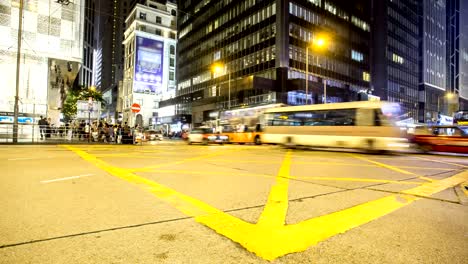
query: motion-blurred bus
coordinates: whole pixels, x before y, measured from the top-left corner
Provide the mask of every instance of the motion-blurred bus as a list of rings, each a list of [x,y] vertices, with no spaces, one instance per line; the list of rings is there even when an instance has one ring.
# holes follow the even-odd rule
[[[263,133],[259,141],[266,143],[282,144],[288,146],[301,146],[362,149],[370,151],[388,151],[401,150],[408,147],[408,141],[394,123],[401,115],[400,104],[384,102],[358,101],[360,102],[353,102],[283,107],[269,109],[264,112]]]
[[[233,109],[220,112],[220,127],[218,130],[224,135],[228,137],[228,142],[242,144],[248,143],[261,144],[262,131],[260,125],[263,112],[268,109],[284,106],[284,104],[269,104],[254,107]]]

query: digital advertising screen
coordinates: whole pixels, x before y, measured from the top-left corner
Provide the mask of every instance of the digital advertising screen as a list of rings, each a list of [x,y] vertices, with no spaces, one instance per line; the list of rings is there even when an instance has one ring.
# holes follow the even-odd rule
[[[162,91],[163,73],[163,52],[164,42],[137,36],[136,39],[136,58],[133,91],[137,93],[159,93]]]

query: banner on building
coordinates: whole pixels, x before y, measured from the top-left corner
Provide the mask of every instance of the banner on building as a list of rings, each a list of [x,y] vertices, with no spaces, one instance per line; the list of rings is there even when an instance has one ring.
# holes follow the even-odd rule
[[[163,50],[164,42],[138,36],[136,38],[136,48],[135,69],[133,91],[136,93],[155,93],[157,94],[162,92],[163,72]]]
[[[75,62],[58,59],[49,58],[49,66],[48,77],[49,81],[48,90],[48,104],[49,110],[58,110],[62,109],[67,96],[72,87],[79,70],[80,66],[78,62]]]

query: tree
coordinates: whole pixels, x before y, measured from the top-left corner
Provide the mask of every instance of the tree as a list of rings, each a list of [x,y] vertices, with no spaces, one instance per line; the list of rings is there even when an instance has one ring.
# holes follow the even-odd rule
[[[66,121],[73,119],[77,112],[77,100],[88,100],[90,96],[95,101],[101,102],[101,105],[105,106],[105,101],[100,91],[96,91],[94,87],[80,87],[80,89],[71,90],[67,95],[66,99],[63,105],[62,112],[64,116]]]

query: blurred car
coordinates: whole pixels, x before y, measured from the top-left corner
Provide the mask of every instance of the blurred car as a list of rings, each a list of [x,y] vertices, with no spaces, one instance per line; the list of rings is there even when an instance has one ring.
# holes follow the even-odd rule
[[[468,126],[435,126],[417,130],[411,138],[412,143],[416,144],[421,150],[425,152],[434,151],[442,152],[463,153],[468,153]]]
[[[213,133],[213,130],[210,128],[196,128],[198,129],[194,129],[188,134],[187,139],[187,144],[198,143],[206,144],[213,143],[221,144],[229,142],[228,141],[228,136],[220,134],[221,133]]]
[[[163,136],[159,131],[155,130],[148,130],[144,132],[144,139],[147,141],[153,141],[157,140],[161,141],[163,140]]]

